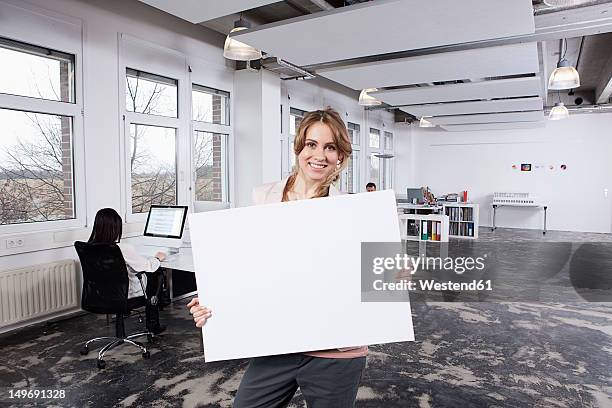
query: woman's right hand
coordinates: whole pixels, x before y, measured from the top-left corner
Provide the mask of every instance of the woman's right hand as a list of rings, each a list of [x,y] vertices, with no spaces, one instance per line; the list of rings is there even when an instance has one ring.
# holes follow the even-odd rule
[[[190,313],[193,317],[196,327],[201,328],[212,315],[212,311],[204,306],[200,305],[199,298],[195,296],[186,306],[189,310]]]
[[[159,251],[155,254],[155,258],[156,258],[161,262],[163,262],[166,258],[167,256],[165,252]]]

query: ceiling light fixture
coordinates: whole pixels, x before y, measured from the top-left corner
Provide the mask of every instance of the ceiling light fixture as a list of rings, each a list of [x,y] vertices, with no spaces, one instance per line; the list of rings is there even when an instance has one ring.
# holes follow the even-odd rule
[[[437,126],[425,118],[431,118],[431,116],[422,116],[419,122],[419,127],[424,128],[431,128]]]
[[[569,112],[562,102],[559,102],[555,104],[555,105],[551,110],[549,114],[549,120],[558,120],[567,119],[569,116]]]
[[[551,90],[560,90],[576,88],[580,86],[580,79],[578,71],[574,67],[570,65],[569,61],[564,57],[567,50],[567,44],[566,40],[562,40],[561,48],[565,43],[565,49],[562,53],[556,69],[550,74],[548,88]]]
[[[228,59],[240,61],[247,61],[261,59],[262,55],[261,51],[237,40],[230,37],[230,34],[250,28],[250,24],[241,18],[234,23],[234,27],[230,32],[226,38],[224,46],[223,56]]]
[[[382,102],[377,99],[369,94],[369,92],[374,92],[378,90],[377,88],[367,88],[362,90],[359,96],[359,105],[362,106],[378,106],[382,104]]]

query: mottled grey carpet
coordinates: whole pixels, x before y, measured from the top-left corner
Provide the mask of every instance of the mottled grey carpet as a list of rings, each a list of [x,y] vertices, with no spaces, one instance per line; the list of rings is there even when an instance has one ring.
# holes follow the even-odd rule
[[[612,407],[612,303],[510,303],[413,303],[413,318],[416,342],[371,346],[366,370],[358,395],[357,407]],[[42,406],[96,407],[229,407],[247,361],[204,363],[200,346],[200,338],[182,302],[178,302],[162,312],[162,319],[169,327],[151,351],[151,358],[145,361],[135,349],[123,346],[110,352],[106,358],[107,369],[97,370],[94,352],[82,357],[78,352],[82,342],[95,335],[112,335],[113,326],[107,327],[105,317],[88,314],[50,324],[34,326],[0,338],[0,390],[29,387],[65,389],[66,399],[38,404]],[[505,236],[514,239],[555,240],[554,231],[545,238],[528,231],[498,231],[494,233],[480,232],[487,239],[495,240]],[[610,240],[609,236],[589,236],[573,234],[560,240]],[[306,406],[298,393],[290,405],[294,407]],[[135,318],[127,323],[128,331],[137,331],[139,325]],[[0,406],[36,406],[32,403],[9,404],[0,402]]]

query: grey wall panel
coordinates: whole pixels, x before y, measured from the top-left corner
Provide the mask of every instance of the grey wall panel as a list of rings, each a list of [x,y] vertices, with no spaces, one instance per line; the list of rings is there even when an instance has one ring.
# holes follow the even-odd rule
[[[539,61],[536,43],[527,43],[452,52],[353,65],[343,68],[324,69],[316,72],[320,75],[356,90],[373,87],[377,88],[444,81],[467,79],[477,79],[539,72]]]
[[[448,131],[457,132],[474,131],[497,130],[527,129],[542,128],[546,126],[546,120],[540,120],[542,121],[530,122],[499,123],[473,124],[453,125],[441,126],[441,128]]]
[[[193,23],[198,23],[214,19],[246,10],[277,2],[277,0],[139,0],[143,2],[166,12]]]
[[[531,0],[460,0],[379,0],[260,26],[236,35],[237,39],[290,62],[302,66],[379,54],[517,35],[533,33],[535,29]]]
[[[423,88],[414,88],[391,90],[372,93],[373,96],[392,106],[411,105],[442,102],[461,101],[516,97],[539,96],[541,93],[541,82],[539,77],[526,77],[489,81],[421,87]]]
[[[471,124],[493,123],[502,122],[529,122],[540,121],[544,119],[544,115],[543,111],[531,111],[529,112],[510,112],[504,113],[482,114],[448,116],[444,116],[428,118],[429,121],[436,125],[448,125]]]
[[[402,110],[417,117],[428,116],[437,116],[484,113],[510,112],[521,111],[534,111],[543,109],[543,100],[539,97],[533,97],[529,98],[522,98],[503,100],[468,102],[447,103],[409,106],[402,108]]]

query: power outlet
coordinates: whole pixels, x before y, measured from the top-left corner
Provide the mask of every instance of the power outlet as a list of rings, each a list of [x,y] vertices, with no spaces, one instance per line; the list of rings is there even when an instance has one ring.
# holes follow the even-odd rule
[[[23,247],[24,245],[24,239],[22,238],[10,238],[5,240],[6,248],[9,249]]]

